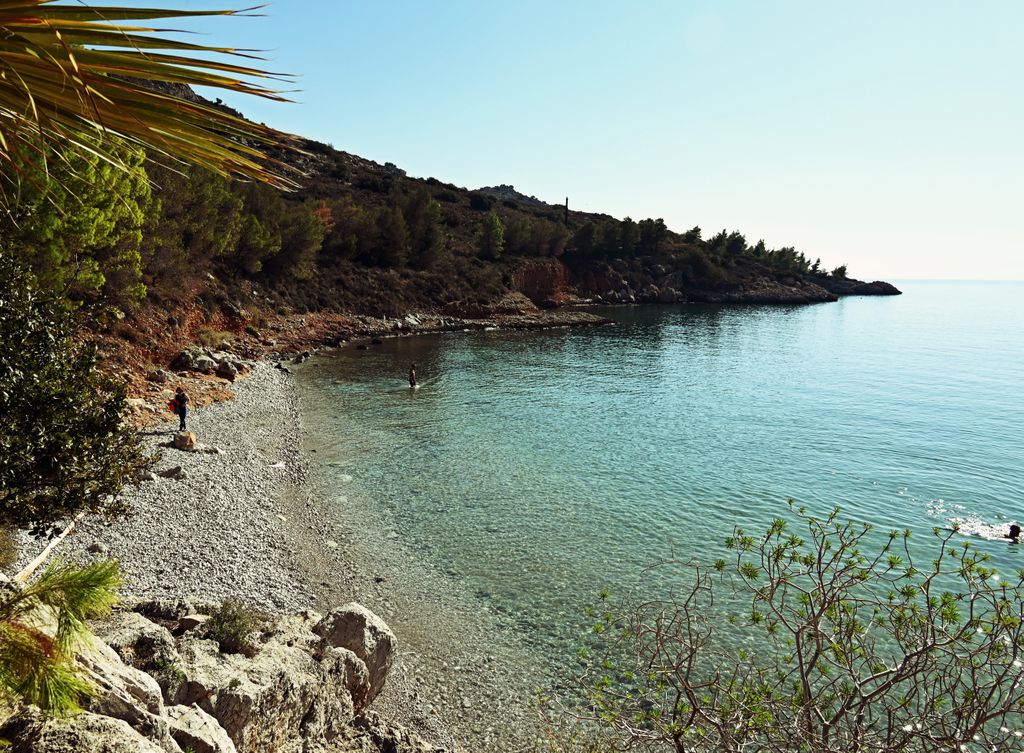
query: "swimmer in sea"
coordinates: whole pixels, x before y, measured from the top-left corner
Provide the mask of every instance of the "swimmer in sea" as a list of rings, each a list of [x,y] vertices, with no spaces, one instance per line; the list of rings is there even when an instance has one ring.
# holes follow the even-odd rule
[[[416,388],[417,384],[416,373],[416,364],[412,363],[410,367],[408,376],[409,380],[410,388]]]
[[[1012,524],[1009,529],[1009,533],[1006,538],[1010,539],[1012,543],[1019,543],[1020,540],[1021,528],[1018,524]]]

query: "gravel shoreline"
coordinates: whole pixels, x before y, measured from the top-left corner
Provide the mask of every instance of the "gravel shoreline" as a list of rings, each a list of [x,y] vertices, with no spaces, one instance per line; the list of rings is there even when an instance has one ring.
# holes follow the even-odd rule
[[[190,412],[188,428],[210,452],[183,452],[168,446],[176,427],[170,422],[141,433],[145,450],[161,456],[154,469],[157,474],[180,466],[184,476],[178,479],[160,477],[125,489],[123,497],[133,511],[125,518],[110,520],[94,516],[82,520],[59,554],[81,560],[110,557],[120,560],[126,580],[121,593],[128,599],[189,599],[218,601],[231,597],[240,598],[263,611],[279,614],[311,607],[318,600],[289,551],[286,522],[279,504],[280,489],[303,483],[307,473],[300,459],[297,407],[286,374],[261,364],[248,379],[235,384],[235,398]],[[29,553],[41,547],[37,541],[22,548]]]
[[[111,557],[120,560],[126,578],[122,593],[126,599],[184,599],[203,602],[236,598],[273,615],[311,608],[323,611],[355,599],[379,614],[391,625],[399,639],[399,654],[384,691],[372,707],[383,719],[406,726],[435,745],[451,750],[527,751],[538,736],[529,703],[534,686],[529,654],[513,643],[496,641],[494,624],[476,606],[460,597],[442,575],[408,557],[399,536],[370,521],[372,511],[353,512],[335,504],[318,471],[315,451],[303,434],[299,395],[293,376],[264,362],[233,386],[236,398],[193,411],[188,426],[208,452],[185,452],[166,446],[174,433],[172,423],[142,433],[145,448],[160,454],[156,473],[181,466],[181,479],[159,477],[127,489],[123,495],[134,511],[122,519],[85,518],[61,548],[59,556],[80,561]],[[24,559],[34,556],[43,544],[27,540],[22,548]]]

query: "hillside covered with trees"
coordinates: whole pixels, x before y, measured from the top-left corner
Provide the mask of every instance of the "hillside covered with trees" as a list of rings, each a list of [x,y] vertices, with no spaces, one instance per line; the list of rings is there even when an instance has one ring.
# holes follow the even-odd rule
[[[50,181],[15,179],[44,169],[30,159],[4,165],[7,182],[20,186],[8,212],[0,214],[0,235],[7,250],[33,270],[43,287],[82,304],[114,306],[114,319],[151,309],[169,310],[197,305],[212,316],[222,311],[260,315],[327,311],[398,317],[412,311],[480,312],[513,291],[546,308],[580,300],[616,302],[693,301],[807,302],[834,299],[834,294],[895,292],[885,285],[848,282],[845,266],[829,271],[794,247],[771,248],[736,231],[705,232],[698,226],[679,233],[654,217],[638,220],[579,212],[519,194],[510,185],[471,191],[433,178],[413,178],[391,163],[383,165],[308,140],[275,156],[287,163],[297,189],[289,192],[262,183],[233,181],[203,169],[169,162],[124,144],[118,152],[128,172],[89,152],[69,151],[62,160],[49,159]]]

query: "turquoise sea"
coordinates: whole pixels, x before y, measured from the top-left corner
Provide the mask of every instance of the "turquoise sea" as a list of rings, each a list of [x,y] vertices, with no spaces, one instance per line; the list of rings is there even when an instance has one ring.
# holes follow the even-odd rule
[[[992,554],[997,568],[1024,567],[1024,549],[999,539],[1011,522],[1024,520],[1024,283],[902,282],[903,297],[853,297],[831,304],[791,307],[658,306],[604,309],[616,326],[537,332],[482,332],[395,339],[365,351],[348,348],[300,372],[308,432],[347,516],[369,510],[396,533],[412,554],[551,655],[565,655],[577,639],[580,610],[604,587],[618,593],[637,584],[644,567],[671,555],[712,559],[723,554],[721,542],[737,525],[756,531],[775,517],[788,517],[787,498],[823,515],[838,504],[848,517],[889,528],[910,528],[923,548],[933,527],[963,522],[962,532]],[[416,362],[422,388],[408,390],[406,372]]]

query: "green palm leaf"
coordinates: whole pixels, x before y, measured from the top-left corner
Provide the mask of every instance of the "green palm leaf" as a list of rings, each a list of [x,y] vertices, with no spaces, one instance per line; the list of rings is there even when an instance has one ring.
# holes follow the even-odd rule
[[[27,157],[44,158],[68,146],[86,149],[119,166],[118,139],[143,146],[170,158],[196,164],[225,176],[253,179],[283,188],[293,188],[286,165],[265,155],[269,147],[294,144],[292,137],[268,127],[242,119],[215,106],[183,98],[172,85],[205,86],[281,101],[286,99],[268,83],[289,78],[250,67],[251,51],[192,43],[167,35],[172,30],[140,26],[137,22],[249,13],[256,9],[195,11],[56,4],[55,0],[0,0],[0,162],[15,166]],[[0,185],[0,201],[8,187]]]

